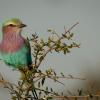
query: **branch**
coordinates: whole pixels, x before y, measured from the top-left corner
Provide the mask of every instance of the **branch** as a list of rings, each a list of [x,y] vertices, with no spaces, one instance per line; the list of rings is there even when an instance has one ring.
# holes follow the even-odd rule
[[[38,78],[39,77],[40,78],[34,81],[35,82],[39,81],[41,78],[45,77],[45,78],[49,78],[56,81],[57,82],[65,86],[66,85],[58,80],[58,81],[56,77],[53,77],[43,73],[41,73],[41,75],[38,75],[38,76],[34,76],[34,78]],[[40,74],[40,73],[39,73]]]
[[[35,88],[37,90],[41,91],[52,94],[54,95],[54,92],[47,91],[43,89]],[[59,94],[55,93],[55,95],[59,96]]]
[[[39,50],[37,50],[35,60],[35,66],[37,66],[37,62]]]
[[[43,54],[43,58],[45,57],[46,57],[47,54],[54,48],[55,44],[55,43]],[[78,22],[76,23],[71,27],[67,30],[65,31],[65,35],[71,31],[75,26],[79,24]],[[44,59],[42,59],[37,65],[37,69],[39,67],[43,60]],[[63,39],[63,35],[62,37],[61,37],[56,41],[59,41]]]
[[[35,74],[34,78],[43,78],[44,77],[56,79],[54,78],[58,79],[61,78],[72,79],[85,80],[87,80],[85,78],[75,77],[71,75],[66,76],[64,75],[60,76],[56,75],[53,74],[55,73],[51,68],[51,72],[49,74],[47,73],[40,72],[36,72],[36,76]],[[49,71],[49,70],[48,69],[48,71]],[[52,72],[53,72],[53,73],[52,74]]]

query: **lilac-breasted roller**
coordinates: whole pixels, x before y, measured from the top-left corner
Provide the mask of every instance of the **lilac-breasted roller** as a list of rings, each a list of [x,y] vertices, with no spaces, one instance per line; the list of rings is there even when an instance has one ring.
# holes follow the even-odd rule
[[[0,44],[0,59],[2,59],[6,64],[11,65],[14,69],[23,67],[24,66],[28,66],[32,64],[31,51],[30,45],[28,40],[25,39],[21,34],[22,29],[26,26],[26,25],[22,23],[19,19],[15,18],[11,18],[13,19],[7,20],[7,21],[3,23],[2,28],[2,34],[3,32],[2,40]]]

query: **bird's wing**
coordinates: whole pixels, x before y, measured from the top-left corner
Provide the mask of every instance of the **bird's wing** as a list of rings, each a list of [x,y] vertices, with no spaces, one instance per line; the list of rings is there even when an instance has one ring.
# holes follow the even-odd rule
[[[32,63],[31,50],[30,44],[28,40],[25,39],[25,41],[24,39],[25,45],[27,49],[27,57],[28,65],[31,65]]]

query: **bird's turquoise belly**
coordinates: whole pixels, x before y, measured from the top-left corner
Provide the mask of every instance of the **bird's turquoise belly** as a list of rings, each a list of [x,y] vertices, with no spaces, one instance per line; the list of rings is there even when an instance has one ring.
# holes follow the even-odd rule
[[[28,61],[27,63],[27,49],[24,45],[24,47],[22,47],[19,51],[11,53],[6,54],[8,53],[3,53],[1,54],[2,58],[2,60],[6,61],[4,62],[10,65],[14,68],[20,68],[26,65],[27,65]]]

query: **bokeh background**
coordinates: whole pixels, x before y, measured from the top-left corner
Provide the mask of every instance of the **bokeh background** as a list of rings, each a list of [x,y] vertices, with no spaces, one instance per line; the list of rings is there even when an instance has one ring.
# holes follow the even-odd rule
[[[76,42],[81,43],[81,48],[77,49],[73,49],[69,55],[68,53],[65,57],[63,54],[59,54],[55,53],[48,55],[46,61],[42,64],[40,69],[44,70],[50,67],[55,69],[58,73],[63,72],[67,75],[72,75],[78,77],[82,77],[87,79],[86,81],[78,80],[60,80],[66,84],[65,88],[62,85],[50,82],[50,80],[47,81],[47,84],[51,86],[56,90],[62,92],[60,91],[64,91],[66,95],[68,90],[72,92],[73,94],[77,94],[77,90],[80,89],[89,90],[94,91],[99,91],[100,89],[100,60],[100,0],[0,0],[0,31],[2,27],[2,23],[6,20],[14,17],[15,18],[20,18],[28,27],[23,30],[23,34],[25,37],[30,36],[31,36],[32,33],[37,32],[37,33],[41,38],[45,38],[49,36],[51,34],[47,33],[47,29],[50,28],[55,29],[58,34],[60,34],[65,31],[64,30],[64,24],[67,28],[69,27],[77,22],[80,24],[71,31],[75,33],[75,37],[74,38]],[[6,65],[1,61],[0,62],[0,73],[2,73],[5,79],[9,80],[8,81],[16,83],[19,77],[19,73],[15,71],[13,71]],[[9,95],[7,90],[3,88],[0,88],[0,100],[10,100],[10,95]],[[2,38],[2,32],[0,32],[0,38]],[[91,84],[94,88],[91,90]]]

